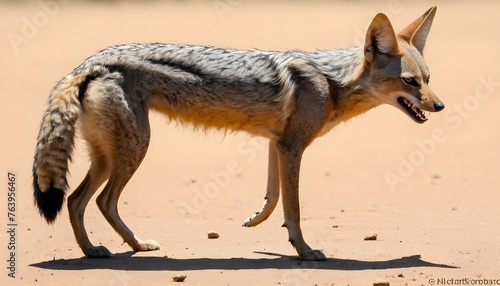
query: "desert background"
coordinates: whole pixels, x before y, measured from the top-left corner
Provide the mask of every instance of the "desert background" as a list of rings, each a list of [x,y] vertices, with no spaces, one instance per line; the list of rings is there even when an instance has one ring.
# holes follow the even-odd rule
[[[0,266],[0,285],[172,285],[172,275],[186,275],[185,285],[372,285],[377,282],[387,282],[391,285],[456,285],[462,279],[500,284],[500,128],[500,32],[500,1],[411,1],[399,0],[363,1],[260,1],[240,0],[174,1],[81,1],[73,0],[5,1],[0,2],[0,180]],[[428,122],[419,126],[396,108],[381,106],[338,127],[312,144],[304,155],[301,177],[301,203],[302,227],[306,241],[314,248],[322,249],[329,259],[324,262],[299,262],[284,230],[281,203],[267,221],[254,228],[241,228],[242,222],[261,206],[265,191],[267,169],[267,148],[265,140],[243,134],[203,133],[173,123],[158,114],[151,114],[152,138],[147,156],[121,196],[118,209],[124,221],[140,238],[157,240],[161,245],[160,251],[133,253],[107,223],[92,200],[86,210],[86,226],[92,243],[106,245],[115,255],[108,259],[85,259],[74,238],[65,205],[55,224],[47,225],[34,208],[31,184],[31,168],[38,126],[52,86],[89,56],[109,45],[136,42],[156,42],[210,45],[243,49],[283,50],[298,49],[309,51],[338,48],[363,44],[365,32],[375,13],[382,12],[388,15],[397,32],[434,5],[439,7],[426,47],[425,57],[432,74],[430,86],[446,105],[446,110],[431,115]],[[8,172],[16,176],[15,234],[15,278],[9,277],[10,241],[8,214]],[[89,165],[83,143],[78,140],[69,178],[70,191],[83,179]],[[219,239],[207,239],[208,230],[219,232]],[[365,241],[364,236],[371,233],[379,235],[375,241]],[[221,179],[235,165],[227,180]]]

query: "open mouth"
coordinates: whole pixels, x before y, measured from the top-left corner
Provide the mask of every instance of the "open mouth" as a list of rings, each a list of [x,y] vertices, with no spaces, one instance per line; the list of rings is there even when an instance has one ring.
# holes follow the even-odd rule
[[[428,119],[424,112],[409,101],[406,99],[402,97],[398,97],[397,101],[399,102],[401,106],[405,109],[412,119],[418,123],[424,123]]]

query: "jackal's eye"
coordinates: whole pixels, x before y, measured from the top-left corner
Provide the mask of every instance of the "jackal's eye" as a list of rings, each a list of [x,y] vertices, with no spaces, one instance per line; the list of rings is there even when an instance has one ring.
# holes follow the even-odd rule
[[[413,87],[420,87],[420,86],[414,77],[402,77],[402,80],[405,85]]]

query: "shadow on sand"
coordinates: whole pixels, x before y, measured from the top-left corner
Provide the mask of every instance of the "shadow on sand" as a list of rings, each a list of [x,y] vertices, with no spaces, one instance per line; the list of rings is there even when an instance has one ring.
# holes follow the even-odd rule
[[[201,258],[181,259],[162,257],[134,257],[133,251],[113,255],[111,258],[101,259],[90,259],[85,257],[73,259],[62,259],[46,261],[32,264],[30,266],[47,269],[62,270],[80,270],[103,269],[137,271],[154,271],[169,270],[173,271],[194,270],[224,270],[255,269],[313,269],[336,270],[357,270],[411,268],[418,267],[458,268],[454,266],[433,263],[422,260],[420,255],[416,255],[383,261],[364,261],[348,259],[330,258],[326,261],[301,261],[295,256],[286,256],[278,254],[265,252],[255,252],[275,257],[271,258],[218,258],[214,259],[208,258]]]

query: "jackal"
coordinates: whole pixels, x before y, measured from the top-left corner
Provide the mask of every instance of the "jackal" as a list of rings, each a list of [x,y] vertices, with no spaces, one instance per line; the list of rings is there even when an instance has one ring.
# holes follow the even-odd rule
[[[255,226],[267,219],[276,206],[281,191],[284,210],[284,226],[288,229],[289,239],[301,258],[307,260],[325,260],[326,256],[319,250],[314,250],[304,241],[300,226],[299,189],[299,170],[303,152],[314,139],[324,134],[340,123],[384,103],[390,104],[401,110],[417,123],[423,123],[428,119],[425,111],[434,112],[444,109],[444,105],[428,86],[430,74],[423,58],[423,50],[437,7],[432,8],[396,35],[388,18],[383,14],[376,15],[368,28],[364,47],[312,52],[287,51],[236,50],[206,46],[180,45],[155,43],[119,45],[107,48],[89,58],[58,83],[51,92],[38,136],[33,169],[34,202],[49,224],[54,221],[63,204],[67,187],[68,162],[71,157],[76,129],[79,129],[88,146],[91,163],[88,173],[77,189],[68,198],[69,216],[77,242],[87,257],[109,257],[112,253],[103,246],[94,246],[89,240],[84,225],[84,213],[87,203],[102,184],[107,183],[97,198],[97,205],[108,222],[135,251],[158,250],[160,245],[152,240],[141,240],[127,227],[118,214],[117,207],[119,196],[145,156],[150,139],[149,110],[155,110],[174,120],[206,129],[241,131],[269,138],[269,158],[267,191],[262,209],[246,220],[244,226]]]

